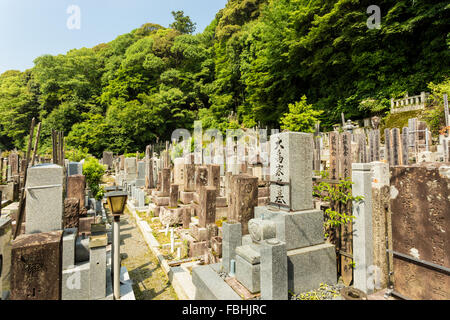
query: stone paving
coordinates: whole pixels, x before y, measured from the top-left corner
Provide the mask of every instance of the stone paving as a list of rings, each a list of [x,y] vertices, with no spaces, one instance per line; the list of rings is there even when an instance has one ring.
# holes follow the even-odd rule
[[[133,290],[137,300],[177,300],[178,298],[166,275],[162,269],[156,257],[151,252],[138,229],[134,218],[126,213],[121,218],[121,247],[122,265],[126,267],[133,282]]]

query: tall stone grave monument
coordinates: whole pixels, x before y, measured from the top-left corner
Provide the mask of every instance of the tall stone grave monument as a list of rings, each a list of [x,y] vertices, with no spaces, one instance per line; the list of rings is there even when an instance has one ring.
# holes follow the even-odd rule
[[[63,199],[63,190],[64,172],[63,167],[53,164],[41,164],[28,169],[26,185],[26,221],[25,230],[27,234],[56,231],[62,229],[63,225],[63,212],[64,208]]]
[[[335,284],[337,280],[335,250],[333,245],[324,242],[323,223],[323,211],[313,209],[312,187],[313,139],[311,134],[292,132],[285,132],[271,136],[271,167],[270,205],[255,208],[255,218],[248,222],[249,235],[243,237],[242,246],[236,248],[236,279],[252,293],[260,291],[263,297],[278,299],[287,299],[288,290],[295,293],[299,293],[318,288],[320,283]],[[283,270],[275,266],[267,257],[276,257]],[[288,283],[281,291],[279,287],[284,285],[285,278]],[[283,251],[288,263],[282,260]],[[271,278],[267,275],[272,272]]]

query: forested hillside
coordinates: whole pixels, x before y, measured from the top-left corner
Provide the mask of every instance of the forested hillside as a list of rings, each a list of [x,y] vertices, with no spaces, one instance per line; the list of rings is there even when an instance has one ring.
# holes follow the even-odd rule
[[[91,48],[74,49],[63,55],[38,57],[33,68],[24,72],[8,71],[0,75],[0,148],[23,148],[31,119],[35,117],[43,123],[41,152],[50,147],[51,128],[64,131],[68,148],[84,150],[96,155],[107,148],[115,152],[143,151],[148,143],[169,138],[175,128],[191,128],[194,120],[201,119],[204,127],[229,128],[257,125],[279,127],[284,113],[303,113],[312,118],[318,117],[325,127],[339,120],[341,112],[353,119],[365,117],[372,109],[388,111],[390,98],[427,90],[428,84],[444,82],[450,74],[450,5],[448,1],[424,0],[376,1],[334,0],[230,0],[205,30],[195,34],[193,23],[179,12],[174,14],[175,22],[169,27],[148,23],[107,43]],[[367,7],[373,4],[381,7],[381,29],[367,28]],[[372,101],[372,108],[365,108],[361,101]],[[237,117],[229,117],[232,111]]]

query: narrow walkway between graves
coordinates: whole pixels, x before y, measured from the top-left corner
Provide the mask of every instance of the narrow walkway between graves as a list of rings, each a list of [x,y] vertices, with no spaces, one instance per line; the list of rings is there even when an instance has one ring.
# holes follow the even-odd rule
[[[126,213],[121,218],[120,226],[121,238],[121,247],[122,265],[126,267],[133,282],[133,290],[137,300],[178,300],[177,296],[166,275],[162,269],[157,258],[152,253],[148,247],[136,224],[135,219]]]

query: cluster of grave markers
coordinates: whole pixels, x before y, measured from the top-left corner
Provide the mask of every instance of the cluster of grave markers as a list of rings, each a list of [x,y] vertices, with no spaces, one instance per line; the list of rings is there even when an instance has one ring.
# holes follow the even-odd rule
[[[448,134],[441,134],[437,143],[433,144],[431,133],[425,122],[419,121],[416,117],[408,120],[408,127],[404,127],[401,131],[397,128],[384,129],[384,143],[381,143],[381,134],[379,128],[357,128],[353,127],[346,131],[342,132],[335,131],[327,133],[320,133],[317,138],[315,154],[320,154],[321,167],[316,163],[313,170],[328,169],[331,179],[351,177],[351,162],[364,163],[383,160],[388,162],[391,165],[406,165],[414,163],[427,162],[448,162],[450,158],[450,147]]]
[[[322,246],[323,234],[319,229],[319,223],[299,228],[300,232],[313,232],[322,242],[290,247],[288,239],[292,230],[283,229],[282,223],[275,218],[272,226],[273,210],[285,210],[292,213],[297,203],[304,205],[298,218],[307,215],[306,210],[325,209],[322,203],[305,192],[301,182],[293,183],[299,175],[308,180],[308,171],[328,171],[330,182],[350,177],[356,180],[355,193],[362,192],[368,199],[374,221],[370,231],[374,240],[373,265],[383,270],[380,281],[382,287],[388,286],[388,264],[386,251],[392,244],[386,243],[386,225],[391,223],[385,212],[390,203],[389,181],[385,182],[389,167],[434,161],[448,162],[448,136],[441,135],[438,145],[433,145],[430,132],[425,123],[410,118],[408,128],[398,129],[386,129],[383,137],[378,129],[379,119],[374,118],[370,129],[357,128],[349,122],[343,124],[344,132],[334,131],[322,134],[316,127],[316,134],[311,136],[311,148],[305,147],[305,143],[291,147],[290,153],[280,156],[280,152],[286,152],[285,146],[275,142],[277,135],[271,135],[271,150],[265,145],[258,151],[270,154],[270,176],[260,161],[249,161],[239,164],[232,161],[236,156],[236,147],[231,144],[223,150],[225,165],[211,163],[199,150],[182,157],[174,158],[172,163],[170,156],[172,146],[167,145],[158,158],[151,145],[147,147],[145,159],[119,157],[110,164],[115,170],[118,184],[126,187],[136,207],[146,211],[149,216],[158,217],[165,227],[174,227],[178,238],[188,242],[188,256],[199,258],[213,269],[215,276],[224,270],[234,275],[226,279],[227,286],[251,296],[262,294],[261,279],[262,242],[274,237],[289,247],[281,250],[278,254],[289,256],[289,250],[300,250],[314,255],[316,245]],[[348,266],[357,260],[360,268],[338,269],[342,276],[349,272],[348,282],[370,293],[363,281],[367,282],[367,262],[361,263],[360,234],[354,234],[355,243],[351,237],[340,244],[337,253],[341,266]],[[334,284],[333,276],[325,277],[336,273],[336,259],[322,262],[328,271],[312,271],[316,266],[309,266],[311,282],[291,272],[285,273],[289,290],[295,288],[296,292],[313,289],[318,280]],[[209,284],[204,282],[211,270],[199,269],[194,276],[197,288],[207,288]],[[290,154],[304,152],[312,157],[289,163]],[[288,258],[305,267],[306,253],[297,257]],[[266,283],[270,289],[265,297],[274,297],[273,286]],[[346,235],[354,233],[351,222],[345,229]],[[366,182],[368,173],[371,187],[359,189]],[[265,274],[265,278],[274,280],[274,274]],[[286,170],[292,170],[290,178],[286,180]],[[194,159],[202,159],[202,164],[194,164]],[[208,298],[199,291],[199,299]],[[306,205],[309,199],[315,202],[310,206]],[[310,163],[310,167],[301,167],[305,162]],[[323,213],[317,214],[323,222]],[[360,168],[355,164],[368,164]],[[283,292],[278,298],[286,298]],[[370,188],[370,197],[366,194]]]
[[[390,284],[390,273],[396,274],[395,288],[402,294],[416,298],[449,298],[448,258],[447,254],[450,210],[448,184],[450,177],[450,138],[448,132],[440,135],[438,143],[433,144],[430,132],[425,123],[414,118],[409,120],[408,127],[387,129],[381,135],[376,118],[371,129],[359,128],[344,122],[343,132],[320,133],[317,126],[315,135],[287,132],[272,135],[269,143],[260,143],[255,154],[243,147],[244,160],[237,164],[237,146],[233,140],[220,153],[225,163],[215,163],[218,155],[198,149],[181,157],[170,158],[174,147],[166,142],[166,148],[158,156],[151,145],[146,148],[145,159],[114,157],[112,152],[104,151],[102,162],[115,176],[117,184],[127,190],[131,203],[151,216],[158,217],[162,225],[188,244],[188,257],[200,259],[207,265],[193,269],[193,279],[198,299],[235,299],[241,294],[248,297],[259,295],[265,299],[287,299],[288,290],[297,293],[317,288],[322,282],[333,284],[337,281],[336,251],[334,246],[323,241],[323,204],[312,197],[313,171],[327,171],[331,181],[352,177],[354,195],[364,196],[363,202],[353,204],[354,222],[345,229],[353,237],[339,248],[345,255],[340,257],[342,266],[355,261],[350,279],[355,287],[367,293]],[[18,224],[18,206],[4,207],[0,217],[1,299],[110,299],[107,280],[112,272],[107,257],[107,245],[110,241],[109,225],[101,202],[90,197],[82,171],[82,164],[64,160],[64,139],[61,133],[53,132],[53,159],[35,158],[30,165],[14,150],[8,157],[0,159],[0,194],[2,205],[24,199],[24,215]],[[406,264],[407,259],[413,261],[417,247],[422,260],[420,267]],[[409,273],[425,288],[419,293],[405,273]],[[378,282],[369,279],[380,271]],[[430,245],[419,239],[431,238]],[[446,120],[449,127],[448,108],[446,104]],[[424,211],[432,213],[429,218],[424,217]],[[271,156],[265,163],[263,153]],[[433,266],[433,271],[426,269],[427,263]],[[407,236],[400,228],[407,226]]]
[[[2,299],[23,300],[81,300],[112,299],[111,279],[111,268],[107,255],[107,245],[111,240],[106,213],[101,203],[90,196],[82,170],[83,162],[71,162],[62,158],[64,149],[62,135],[55,134],[55,150],[54,155],[59,154],[56,159],[45,159],[38,157],[36,163],[27,168],[19,166],[20,161],[17,153],[12,152],[8,160],[8,173],[7,181],[15,176],[20,176],[22,171],[28,170],[24,187],[25,197],[24,213],[20,225],[20,231],[17,231],[19,209],[16,201],[5,207],[0,218],[0,252],[2,267],[0,293]],[[17,197],[10,200],[17,201]]]
[[[188,243],[188,257],[203,259],[207,264],[217,262],[222,256],[222,242],[220,222],[231,220],[243,223],[243,232],[248,234],[247,223],[254,215],[254,207],[269,202],[268,174],[264,174],[264,168],[259,156],[250,157],[248,150],[244,148],[246,160],[239,164],[230,161],[236,159],[233,148],[223,150],[226,165],[211,163],[210,159],[217,159],[217,157],[206,156],[206,152],[200,151],[201,164],[195,164],[195,158],[199,151],[171,159],[172,146],[167,143],[165,148],[158,157],[153,151],[153,146],[147,146],[144,160],[140,161],[136,158],[117,157],[111,164],[115,171],[117,184],[127,189],[131,203],[140,211],[147,211],[148,216],[158,217],[165,228],[180,226],[176,231],[177,236]],[[147,206],[146,197],[150,202]]]

